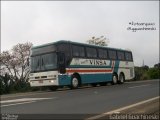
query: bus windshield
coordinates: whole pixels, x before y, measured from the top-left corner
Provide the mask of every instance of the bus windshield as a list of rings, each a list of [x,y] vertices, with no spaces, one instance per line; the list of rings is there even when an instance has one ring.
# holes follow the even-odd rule
[[[43,71],[52,70],[57,68],[57,54],[55,53],[47,53],[47,54],[32,56],[31,59],[31,72],[36,72]]]

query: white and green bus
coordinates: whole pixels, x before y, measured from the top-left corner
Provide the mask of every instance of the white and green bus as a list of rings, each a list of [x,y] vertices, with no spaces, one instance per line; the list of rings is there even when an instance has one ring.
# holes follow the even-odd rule
[[[119,49],[107,47],[92,45],[74,42],[61,40],[56,42],[39,46],[32,47],[31,52],[32,52],[31,57],[31,71],[29,79],[31,87],[45,86],[49,87],[52,91],[53,90],[61,86],[68,86],[73,89],[73,88],[77,88],[80,86],[84,84],[90,84],[94,86],[98,85],[96,84],[104,85],[109,82],[113,84],[121,84],[125,82],[126,80],[130,80],[134,78],[134,65],[133,61],[132,52],[128,50]]]

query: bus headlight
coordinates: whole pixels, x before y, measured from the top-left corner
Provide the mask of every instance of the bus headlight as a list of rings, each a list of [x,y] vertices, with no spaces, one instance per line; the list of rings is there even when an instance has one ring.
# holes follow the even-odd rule
[[[52,83],[54,83],[54,80],[49,81]]]

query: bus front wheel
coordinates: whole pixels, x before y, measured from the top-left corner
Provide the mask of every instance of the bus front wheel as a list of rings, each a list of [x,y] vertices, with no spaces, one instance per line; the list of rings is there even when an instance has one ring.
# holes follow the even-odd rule
[[[73,76],[71,83],[71,89],[74,89],[78,88],[79,84],[79,81],[77,77]]]
[[[112,85],[113,85],[117,84],[118,80],[118,78],[116,74],[113,74],[112,77],[112,83],[111,81]]]

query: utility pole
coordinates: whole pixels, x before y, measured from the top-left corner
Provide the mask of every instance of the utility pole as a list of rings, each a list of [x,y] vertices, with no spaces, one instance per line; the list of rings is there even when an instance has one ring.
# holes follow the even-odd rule
[[[142,67],[144,67],[144,58],[143,60]]]

